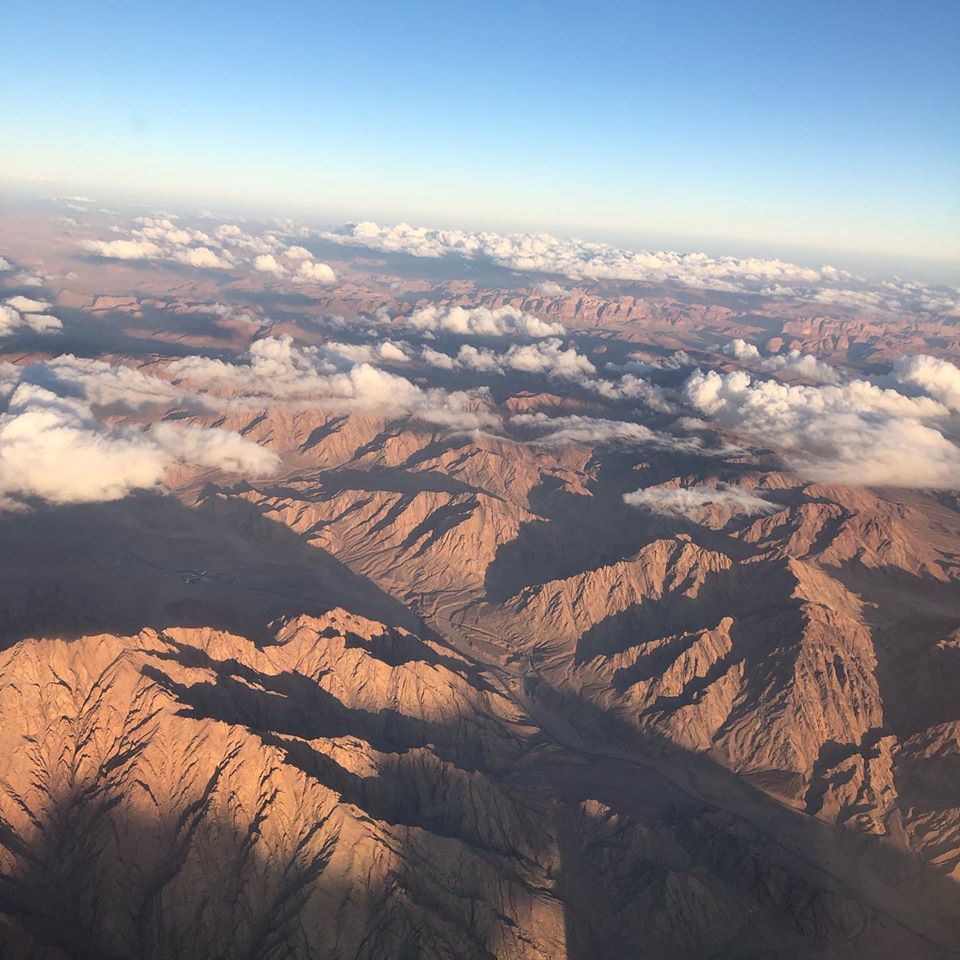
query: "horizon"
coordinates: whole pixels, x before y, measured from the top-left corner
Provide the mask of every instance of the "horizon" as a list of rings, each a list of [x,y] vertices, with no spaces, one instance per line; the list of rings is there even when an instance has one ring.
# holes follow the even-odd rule
[[[956,160],[960,146],[960,68],[949,47],[960,20],[956,5],[936,1],[915,12],[904,3],[764,7],[742,3],[721,13],[700,2],[665,10],[653,5],[609,4],[588,12],[572,5],[433,10],[429,4],[320,8],[296,1],[262,16],[250,5],[146,10],[87,4],[9,7],[7,25],[22,41],[9,54],[12,100],[1,179],[26,186],[30,177],[62,181],[72,189],[206,206],[212,203],[337,221],[362,220],[586,237],[625,246],[657,246],[656,237],[688,248],[744,254],[781,250],[844,252],[860,259],[933,265],[944,278],[960,268],[960,204]],[[31,69],[38,48],[45,53],[42,75]],[[109,55],[107,60],[88,56],[97,44]],[[187,14],[193,32],[177,30]]]
[[[27,206],[46,203],[69,212],[72,204],[82,200],[87,213],[94,208],[194,219],[238,220],[255,224],[297,219],[300,225],[315,230],[334,230],[371,220],[385,227],[404,223],[417,228],[492,232],[506,236],[546,234],[562,240],[582,240],[634,252],[696,254],[735,259],[762,258],[814,268],[833,265],[870,281],[899,279],[939,287],[960,287],[960,260],[842,248],[822,248],[785,241],[767,243],[746,238],[705,235],[681,235],[665,231],[622,231],[515,223],[504,226],[496,223],[440,217],[434,222],[396,219],[324,215],[320,210],[308,211],[231,201],[198,205],[195,201],[175,196],[142,196],[104,192],[92,197],[85,184],[53,181],[0,183],[0,200],[7,194],[18,198]]]

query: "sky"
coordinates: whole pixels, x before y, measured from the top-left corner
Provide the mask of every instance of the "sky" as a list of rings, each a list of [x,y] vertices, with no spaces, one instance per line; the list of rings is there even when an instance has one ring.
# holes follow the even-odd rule
[[[619,242],[636,238],[756,245],[758,253],[792,246],[960,261],[960,4],[953,0],[870,0],[611,2],[291,2],[92,3],[8,0],[2,5],[4,144],[0,152],[0,180],[49,179],[72,191],[164,198],[340,220],[372,220],[503,230],[545,230]]]

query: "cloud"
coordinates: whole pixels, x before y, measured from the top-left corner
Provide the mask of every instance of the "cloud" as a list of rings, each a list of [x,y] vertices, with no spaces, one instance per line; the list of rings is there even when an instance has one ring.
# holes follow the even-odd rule
[[[336,283],[336,275],[332,268],[325,263],[303,260],[293,278],[298,283],[313,283],[323,285],[330,285]]]
[[[468,344],[462,345],[457,355],[457,362],[462,367],[487,372],[503,373],[509,371],[515,371],[577,381],[587,380],[596,374],[596,369],[589,359],[580,353],[573,346],[565,347],[561,339],[551,338],[531,344],[515,344],[503,352],[495,352],[486,348],[478,348]]]
[[[87,250],[103,258],[125,260],[158,259],[162,254],[161,248],[151,240],[138,240],[120,239],[111,241],[84,240],[81,245]]]
[[[287,271],[275,258],[272,254],[265,254],[256,256],[253,262],[254,268],[257,272],[270,273],[277,275],[284,275]]]
[[[234,224],[226,224],[220,226],[215,232],[216,240],[224,247],[229,247],[236,251],[243,251],[248,254],[280,254],[284,248],[284,244],[279,241],[277,237],[269,233],[260,236],[246,232]]]
[[[180,388],[158,377],[146,375],[133,367],[113,364],[100,360],[66,354],[22,368],[22,380],[47,389],[59,395],[80,398],[94,407],[114,408],[128,412],[139,412],[152,407],[177,405],[193,401]]]
[[[483,258],[513,270],[562,276],[575,281],[616,280],[685,287],[779,298],[797,298],[880,312],[914,311],[952,316],[960,315],[960,289],[932,287],[900,281],[874,283],[829,265],[815,269],[775,259],[716,257],[701,253],[631,251],[576,239],[559,239],[547,234],[505,234],[413,227],[405,223],[387,227],[368,221],[320,234],[327,241],[431,258],[455,255],[470,259]]]
[[[12,283],[20,286],[31,287],[39,287],[44,285],[44,279],[40,276],[25,271],[21,271],[12,278]],[[76,275],[72,273],[65,274],[66,279],[75,279]]]
[[[51,304],[46,301],[35,300],[21,296],[16,296],[6,300],[4,304],[0,304],[0,338],[28,332],[44,335],[56,334],[62,332],[62,323],[58,318],[45,312],[50,309]]]
[[[227,241],[240,239],[245,236],[244,232],[239,226],[232,224],[222,224],[215,231],[217,237],[222,241]]]
[[[448,370],[453,370],[459,368],[459,361],[454,357],[425,346],[422,350],[422,356],[425,362],[431,366],[441,369]]]
[[[677,370],[687,366],[691,366],[695,363],[688,353],[682,350],[677,350],[668,356],[655,360],[646,360],[637,354],[630,354],[626,363],[619,368],[625,370],[636,373],[645,373],[657,370]],[[608,364],[608,369],[617,369],[615,365]]]
[[[949,412],[944,405],[928,397],[912,397],[859,380],[836,386],[787,385],[773,380],[753,381],[749,375],[739,371],[725,375],[697,370],[688,379],[683,390],[690,405],[736,435],[779,452],[796,474],[822,482],[954,489],[960,486],[960,449],[929,421],[947,420]]]
[[[807,380],[828,384],[837,383],[840,378],[838,372],[830,365],[809,354],[802,354],[798,349],[794,349],[785,354],[775,354],[763,359],[759,365],[761,369],[772,372],[781,371],[795,374]]]
[[[145,260],[183,264],[200,269],[232,270],[245,266],[253,271],[291,278],[294,282],[330,284],[336,281],[331,268],[325,264],[312,262],[310,252],[299,246],[288,247],[276,236],[269,232],[259,235],[248,233],[235,224],[222,224],[210,232],[196,229],[187,224],[176,222],[169,217],[137,217],[128,230],[129,236],[113,240],[81,240],[82,248],[105,258],[123,260]],[[278,258],[284,256],[301,262],[298,269],[291,272]],[[118,234],[125,231],[115,225],[110,229]]]
[[[390,341],[386,341],[378,345],[378,352],[381,359],[392,362],[404,363],[409,361],[409,358],[405,351],[398,345]]]
[[[563,334],[565,330],[561,324],[544,321],[509,305],[497,308],[477,307],[468,308],[459,306],[449,307],[426,306],[416,310],[407,321],[413,327],[422,331],[443,331],[464,336],[501,336],[510,335],[534,338],[544,338]]]
[[[737,359],[744,360],[760,360],[760,353],[758,348],[754,345],[747,342],[741,338],[735,338],[721,348],[721,352],[726,355]]]
[[[383,361],[394,363],[404,363],[409,362],[409,357],[401,346],[391,341],[385,341],[375,344],[354,344],[330,341],[323,344],[319,349],[319,353],[333,361],[343,360],[352,363],[377,363]]]
[[[608,380],[597,377],[597,371],[592,362],[572,345],[566,347],[559,338],[551,338],[530,344],[515,344],[501,352],[468,344],[462,345],[455,357],[427,347],[422,349],[421,356],[429,365],[445,370],[468,369],[483,373],[502,375],[512,372],[526,373],[574,382],[608,400],[639,400],[657,410],[668,411],[673,409],[662,389],[632,374],[625,374],[616,380]]]
[[[21,312],[27,312],[31,313],[44,312],[50,309],[52,305],[47,301],[33,299],[22,296],[15,296],[6,300],[8,305]]]
[[[319,347],[298,347],[288,335],[255,340],[248,353],[249,362],[235,364],[204,357],[183,358],[168,365],[169,374],[193,385],[203,402],[215,404],[218,390],[226,403],[261,402],[265,399],[295,402],[301,407],[311,406],[340,411],[366,411],[391,416],[412,416],[426,422],[457,430],[471,430],[495,424],[499,421],[489,410],[485,391],[447,391],[437,388],[424,388],[401,376],[379,369],[371,363],[372,359],[395,359],[401,348],[394,344],[382,344],[377,347],[329,343]]]
[[[928,395],[938,400],[953,411],[960,411],[960,368],[949,361],[927,355],[917,355],[898,358],[894,364],[894,376],[898,382],[918,387]]]
[[[0,257],[0,271],[8,271],[13,269],[13,265],[6,259],[4,257]]]
[[[195,231],[176,225],[168,218],[156,218],[140,217],[135,221],[140,227],[134,231],[138,237],[156,241],[156,242],[183,246],[195,242],[209,245],[213,242],[207,234],[199,231]]]
[[[399,376],[386,372],[368,364],[358,364],[345,373],[328,378],[326,388],[337,407],[348,410],[365,410],[393,415],[410,415],[427,422],[459,430],[470,430],[493,424],[497,420],[481,407],[479,397],[465,392],[448,392],[437,389],[422,388]]]
[[[752,492],[719,482],[715,487],[704,486],[682,487],[660,486],[646,488],[624,494],[623,499],[628,505],[643,508],[657,514],[669,516],[681,516],[695,520],[710,508],[718,508],[725,513],[736,515],[752,515],[775,512],[779,507]]]
[[[627,421],[612,420],[578,415],[551,417],[541,413],[515,415],[509,419],[509,426],[536,432],[538,436],[536,442],[542,445],[556,446],[574,443],[621,446],[652,446],[688,452],[699,451],[700,442],[693,438],[678,438],[656,432],[641,424]]]
[[[128,426],[110,427],[96,419],[89,404],[79,398],[62,396],[36,384],[20,382],[10,398],[7,413],[0,417],[0,508],[17,509],[31,498],[62,504],[117,500],[138,489],[160,489],[168,467],[178,463],[191,463],[259,476],[275,471],[279,461],[273,453],[230,432],[212,428],[161,424],[142,430]]]
[[[837,383],[840,378],[838,373],[833,367],[812,355],[802,354],[799,350],[794,349],[785,354],[773,354],[764,358],[756,346],[740,338],[735,338],[720,348],[720,352],[747,364],[753,364],[762,370],[772,372],[787,372],[818,383]]]
[[[668,400],[662,388],[628,372],[615,381],[597,380],[584,381],[582,385],[592,390],[605,399],[614,400],[640,400],[652,409],[662,412],[672,412],[675,408]]]
[[[212,234],[173,222],[170,218],[137,217],[128,237],[111,241],[83,240],[80,245],[101,257],[124,260],[148,260],[180,263],[203,269],[233,269],[241,259],[230,247],[252,252],[258,255],[270,255],[272,251],[279,250],[282,245],[273,236],[257,237],[245,233],[234,225],[222,225]],[[122,233],[119,227],[114,226],[111,230]]]
[[[267,476],[276,471],[281,464],[277,455],[256,443],[246,440],[234,431],[191,425],[178,425],[167,423],[159,423],[148,429],[148,438],[175,462],[219,469],[251,477]]]
[[[734,291],[788,281],[814,283],[822,278],[818,271],[777,260],[717,258],[698,253],[686,254],[664,251],[656,253],[621,250],[604,244],[573,239],[559,239],[547,234],[501,234],[415,227],[402,223],[391,228],[367,221],[337,232],[323,234],[324,238],[336,242],[358,244],[385,251],[398,251],[424,257],[438,257],[455,253],[471,258],[483,256],[512,269],[556,274],[577,280],[616,279],[678,284]]]
[[[553,281],[543,281],[535,285],[534,290],[541,295],[548,297],[562,297],[567,295],[566,289],[561,285]]]
[[[5,400],[12,394],[20,380],[23,368],[7,361],[0,361],[0,400]]]
[[[177,251],[172,254],[172,259],[190,266],[206,269],[230,269],[232,265],[207,247],[200,247]]]
[[[20,313],[20,326],[36,334],[45,335],[58,334],[62,332],[62,322],[56,317],[51,315],[34,313],[30,314]]]

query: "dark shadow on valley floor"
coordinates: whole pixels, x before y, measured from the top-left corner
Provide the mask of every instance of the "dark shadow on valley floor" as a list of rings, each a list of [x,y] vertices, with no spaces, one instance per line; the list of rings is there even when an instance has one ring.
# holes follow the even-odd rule
[[[263,517],[255,507],[237,498],[208,497],[192,509],[171,496],[143,494],[110,503],[56,507],[42,505],[23,513],[0,512],[0,641],[7,645],[28,636],[75,637],[100,631],[129,636],[145,627],[212,626],[265,642],[271,637],[266,624],[277,618],[320,613],[340,605],[378,621],[424,633],[424,626],[412,612],[322,550],[308,545],[298,534]]]

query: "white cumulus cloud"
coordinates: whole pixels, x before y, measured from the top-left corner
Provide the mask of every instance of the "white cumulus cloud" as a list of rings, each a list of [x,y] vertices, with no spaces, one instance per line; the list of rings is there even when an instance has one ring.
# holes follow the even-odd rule
[[[206,269],[230,269],[231,264],[206,246],[174,251],[172,255],[172,259],[190,266]]]
[[[960,411],[960,368],[946,360],[926,355],[917,355],[898,358],[894,364],[894,375],[900,383],[916,386],[954,411]]]
[[[47,301],[33,299],[22,296],[15,296],[6,300],[8,305],[21,312],[35,313],[40,312],[44,312],[50,309],[52,305]]]
[[[722,353],[735,359],[746,360],[760,359],[760,353],[757,347],[741,338],[735,338],[721,348]]]
[[[158,259],[162,254],[161,248],[154,242],[150,240],[141,240],[120,239],[111,241],[84,240],[81,245],[87,250],[103,258],[125,260]]]
[[[795,348],[784,354],[773,354],[766,357],[762,356],[757,346],[739,338],[734,338],[720,348],[720,352],[727,356],[737,359],[746,365],[753,366],[765,371],[790,373],[807,380],[822,383],[837,383],[840,378],[838,372],[831,366],[812,355],[804,354]]]
[[[426,422],[457,430],[470,430],[494,424],[498,420],[489,412],[486,394],[481,391],[447,391],[437,388],[424,388],[401,376],[379,369],[371,360],[394,360],[404,351],[394,343],[376,346],[329,343],[319,347],[300,347],[287,335],[256,340],[250,347],[247,363],[233,363],[202,357],[190,357],[175,361],[166,368],[171,374],[193,385],[201,399],[210,404],[217,403],[210,391],[219,391],[227,403],[258,402],[267,399],[342,411],[365,411],[394,416],[412,416]]]
[[[639,423],[578,415],[550,417],[543,413],[514,415],[509,421],[510,426],[534,432],[538,435],[536,441],[542,445],[556,446],[574,443],[620,446],[651,446],[686,451],[699,451],[700,442],[693,438],[678,438],[656,432]]]
[[[718,482],[717,486],[658,486],[641,489],[624,494],[624,502],[631,506],[643,508],[657,514],[697,519],[709,508],[719,508],[724,514],[737,515],[753,515],[773,512],[779,508],[762,497],[750,491]]]
[[[410,326],[423,331],[443,331],[464,336],[493,336],[516,335],[533,338],[542,338],[560,335],[565,332],[561,324],[544,321],[508,305],[497,308],[477,307],[437,307],[432,305],[418,309],[408,319]]]
[[[617,280],[759,295],[778,298],[796,298],[882,312],[910,310],[960,316],[960,289],[932,287],[900,281],[873,283],[830,265],[811,268],[776,259],[720,257],[699,253],[633,251],[576,239],[562,239],[546,234],[509,234],[416,227],[404,223],[385,227],[368,221],[321,234],[327,241],[431,258],[455,255],[470,259],[484,258],[509,269],[564,277],[576,281]]]
[[[130,366],[114,364],[101,360],[65,354],[42,362],[31,364],[21,370],[24,381],[49,389],[56,393],[79,397],[95,407],[110,407],[129,412],[137,412],[153,407],[179,405],[189,399],[183,391],[168,381],[144,373]]]
[[[802,354],[798,349],[794,349],[785,354],[774,354],[763,359],[759,365],[762,370],[774,372],[781,371],[794,374],[806,380],[827,384],[837,383],[840,378],[838,372],[830,365],[809,354]]]
[[[56,317],[46,312],[52,305],[46,301],[35,300],[21,296],[15,296],[0,304],[0,338],[29,332],[44,335],[56,334],[62,332],[62,322]]]
[[[721,426],[751,442],[777,450],[795,472],[812,480],[855,484],[939,488],[960,488],[960,450],[936,425],[950,416],[946,406],[928,397],[911,397],[859,380],[841,385],[812,386],[783,384],[772,380],[754,381],[744,371],[725,374],[697,370],[684,384],[687,402]]]
[[[322,285],[330,285],[336,283],[336,275],[333,269],[325,263],[305,259],[301,263],[293,278],[298,283],[310,283]]]
[[[284,275],[287,271],[276,259],[272,254],[263,254],[255,256],[253,263],[254,268],[257,272],[270,273],[277,275]]]
[[[580,353],[572,346],[565,346],[560,339],[551,338],[530,344],[514,344],[505,351],[499,352],[466,344],[460,347],[456,359],[459,366],[484,372],[502,373],[513,371],[536,374],[577,381],[589,379],[596,374],[596,369],[589,359]]]
[[[161,424],[145,429],[126,426],[110,427],[96,418],[89,404],[80,398],[63,396],[36,384],[20,382],[11,395],[6,413],[0,416],[0,508],[15,509],[34,498],[57,504],[109,501],[122,498],[136,489],[160,489],[167,470],[174,464],[186,462],[259,476],[268,474],[279,465],[275,454],[228,431],[204,427]]]

